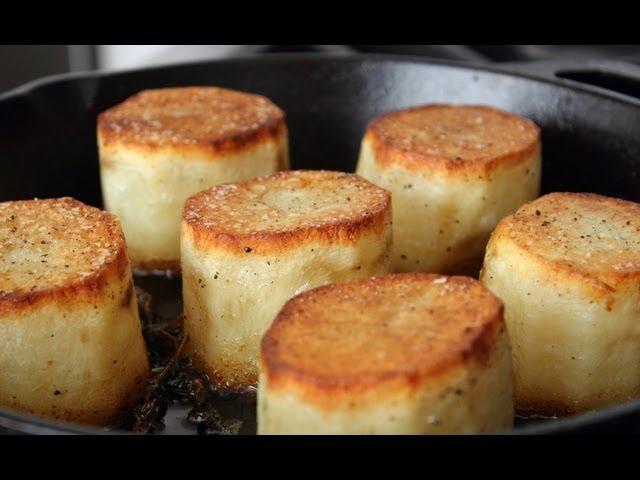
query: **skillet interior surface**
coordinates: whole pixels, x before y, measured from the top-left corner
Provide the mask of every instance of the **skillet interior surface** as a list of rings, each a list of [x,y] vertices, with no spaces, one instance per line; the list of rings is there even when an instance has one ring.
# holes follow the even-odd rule
[[[54,78],[26,85],[0,97],[0,201],[38,197],[72,196],[91,205],[102,206],[95,130],[97,114],[143,89],[171,86],[214,85],[263,94],[269,97],[286,112],[290,136],[292,167],[354,171],[361,138],[369,119],[390,110],[430,102],[487,104],[531,118],[542,128],[543,154],[543,193],[553,191],[588,191],[640,202],[640,102],[586,88],[476,67],[401,58],[370,56],[340,57],[279,55],[266,58],[250,58],[183,65],[109,74],[84,74]],[[514,431],[544,433],[594,430],[615,424],[620,429],[640,431],[640,400],[596,412],[565,419],[529,424]],[[8,412],[2,425],[24,430],[20,425],[31,424],[33,432],[43,428],[53,431],[60,427],[56,423]],[[177,421],[175,428],[168,424],[167,432],[188,433]],[[69,431],[96,431],[72,426],[63,428]],[[176,419],[184,412],[176,411]]]

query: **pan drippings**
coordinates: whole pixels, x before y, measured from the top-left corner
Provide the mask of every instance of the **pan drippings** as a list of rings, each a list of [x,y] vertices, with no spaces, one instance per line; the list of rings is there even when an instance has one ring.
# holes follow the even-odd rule
[[[136,293],[140,312],[140,317],[152,372],[144,399],[135,407],[126,420],[119,427],[138,433],[156,434],[165,431],[164,418],[169,408],[176,405],[183,407],[187,413],[182,423],[185,431],[201,434],[254,434],[256,430],[255,409],[255,389],[239,394],[214,389],[207,376],[193,368],[190,359],[182,355],[185,341],[182,331],[181,277],[175,275],[155,274],[135,274]]]

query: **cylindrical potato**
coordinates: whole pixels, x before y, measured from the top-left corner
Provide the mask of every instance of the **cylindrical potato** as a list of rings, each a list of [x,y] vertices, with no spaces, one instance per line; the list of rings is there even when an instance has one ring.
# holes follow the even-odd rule
[[[541,172],[541,148],[539,130],[531,121],[490,107],[433,104],[393,112],[379,117],[370,123],[362,142],[356,173],[392,192],[394,232],[393,269],[400,272],[415,271],[477,275],[481,265],[485,246],[491,232],[502,217],[514,211],[524,203],[538,196]]]
[[[258,406],[258,433],[263,434],[401,434],[490,432],[507,428],[513,425],[511,361],[501,302],[477,281],[467,277],[449,277],[429,274],[414,273],[390,275],[361,281],[320,287],[296,296],[286,304],[262,340]]]
[[[134,267],[143,270],[164,269],[179,270],[179,245],[181,214],[184,202],[189,196],[212,185],[249,179],[289,168],[288,141],[284,113],[266,97],[210,86],[145,90],[99,115],[97,128],[102,188],[105,208],[119,216],[127,241],[129,255]]]
[[[181,245],[185,321],[184,327],[189,339],[187,349],[197,365],[206,371],[217,385],[231,389],[257,385],[260,339],[284,303],[296,294],[319,285],[368,277],[388,272],[392,237],[390,193],[353,174],[322,171],[291,171],[246,182],[216,186],[195,195],[186,201],[183,217]]]
[[[516,407],[522,414],[553,415],[582,412],[640,396],[640,208],[639,204],[592,194],[552,193],[525,205],[499,223],[488,244],[481,279],[504,303],[506,320],[513,351]]]
[[[0,404],[21,411],[68,421],[104,425],[117,421],[144,392],[149,369],[139,318],[135,292],[123,235],[116,217],[70,198],[0,203],[0,359]]]

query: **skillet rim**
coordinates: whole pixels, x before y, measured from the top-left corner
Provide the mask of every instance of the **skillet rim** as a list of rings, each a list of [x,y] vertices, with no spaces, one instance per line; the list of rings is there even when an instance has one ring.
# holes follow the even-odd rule
[[[625,104],[640,109],[640,99],[598,87],[560,78],[549,78],[543,74],[537,75],[530,72],[511,71],[508,64],[485,64],[435,59],[413,56],[378,54],[293,53],[270,53],[266,55],[252,54],[223,59],[184,62],[133,69],[122,69],[110,71],[91,71],[66,73],[47,76],[24,83],[0,95],[0,104],[16,97],[27,97],[36,91],[54,85],[92,79],[98,81],[104,78],[115,78],[136,73],[153,71],[159,74],[167,70],[183,68],[223,65],[231,65],[261,63],[281,64],[293,61],[345,63],[391,63],[418,64],[449,67],[476,72],[486,72],[529,80],[550,85],[554,87],[580,92]],[[640,398],[594,411],[563,418],[518,427],[497,433],[506,435],[570,433],[577,429],[602,426],[607,422],[635,414],[640,417]],[[102,428],[52,420],[0,407],[0,427],[21,433],[50,434],[73,434],[132,435],[129,431]],[[610,67],[616,62],[610,62],[606,65]]]
[[[385,54],[342,54],[318,52],[316,53],[287,53],[245,54],[223,59],[187,61],[161,65],[154,65],[147,67],[104,71],[100,70],[73,72],[49,75],[26,82],[0,94],[0,103],[11,98],[28,95],[34,91],[54,84],[89,79],[99,79],[152,71],[159,72],[172,69],[225,64],[258,63],[286,63],[292,61],[310,61],[319,60],[325,62],[383,62],[421,64],[450,67],[473,71],[482,71],[549,84],[553,86],[598,96],[628,104],[635,107],[640,107],[640,99],[601,87],[558,77],[550,78],[543,73],[531,73],[531,69],[519,70],[514,63],[513,69],[509,69],[510,63],[487,64],[476,62],[457,61],[422,57],[411,55]],[[602,61],[602,68],[615,68],[616,65],[636,67],[632,63],[621,61]],[[559,60],[554,62],[558,69],[564,68],[563,62]],[[540,60],[540,64],[549,63]],[[592,70],[595,65],[589,65]],[[528,65],[535,65],[535,61]],[[567,61],[568,66],[573,65]],[[634,80],[640,81],[640,77]]]

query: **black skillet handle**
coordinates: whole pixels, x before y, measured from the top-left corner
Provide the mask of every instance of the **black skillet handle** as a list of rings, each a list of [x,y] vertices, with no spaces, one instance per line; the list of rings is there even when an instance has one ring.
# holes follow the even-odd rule
[[[569,86],[580,86],[587,89],[622,95],[640,100],[640,59],[631,59],[626,61],[592,60],[557,60],[522,63],[518,62],[501,64],[506,70],[515,73],[521,73],[526,75],[565,83]]]

